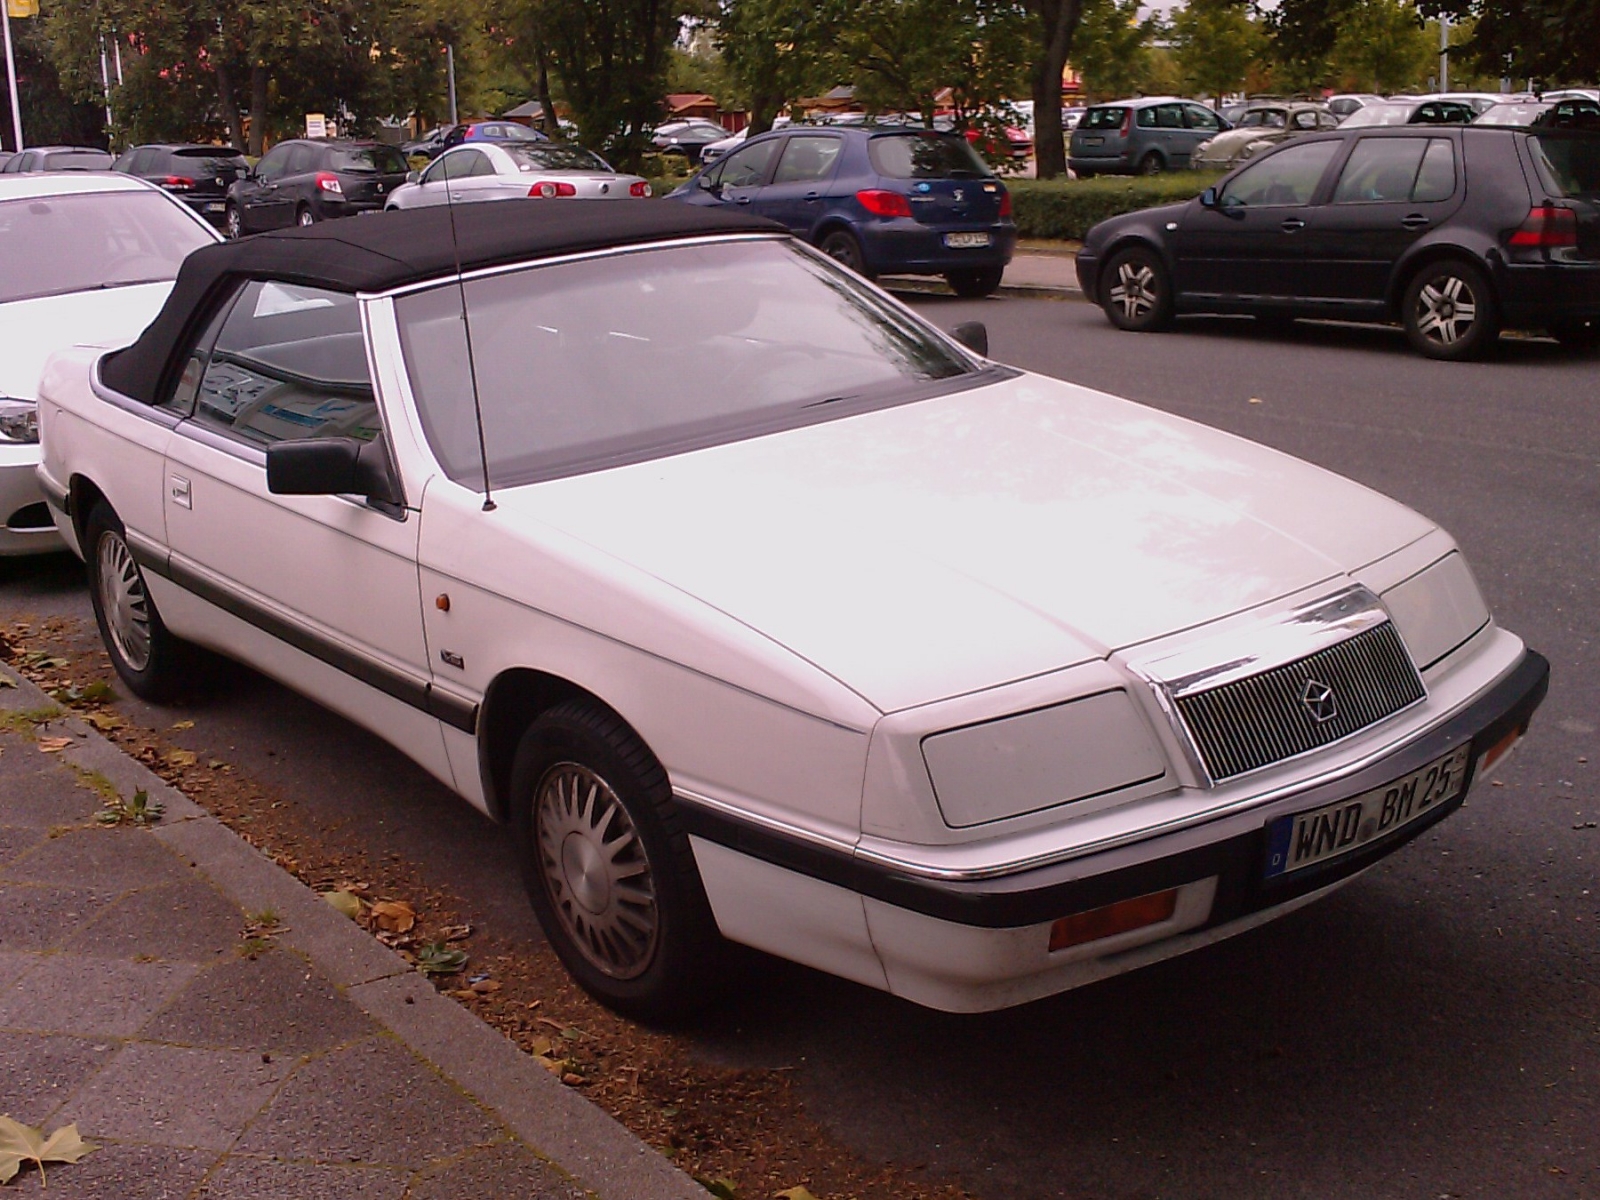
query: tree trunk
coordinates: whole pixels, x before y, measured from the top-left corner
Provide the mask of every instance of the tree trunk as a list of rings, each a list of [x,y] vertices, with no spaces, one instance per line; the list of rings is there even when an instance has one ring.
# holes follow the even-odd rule
[[[250,125],[248,153],[255,158],[263,155],[267,121],[269,75],[265,64],[257,63],[251,67]]]
[[[535,49],[537,70],[537,87],[538,97],[542,110],[542,130],[551,138],[560,138],[559,127],[551,95],[547,57],[541,38]]]
[[[215,59],[215,70],[220,102],[229,133],[230,143],[234,148],[243,148],[245,144],[243,117],[234,88],[231,73],[222,54],[218,53]]]
[[[1066,173],[1066,141],[1061,125],[1061,78],[1082,13],[1082,0],[1031,0],[1029,7],[1038,21],[1038,32],[1041,37],[1041,53],[1035,64],[1033,77],[1036,171],[1039,178],[1053,178]]]
[[[779,94],[758,92],[751,99],[750,119],[747,126],[747,138],[755,137],[770,130],[784,103],[786,98]]]

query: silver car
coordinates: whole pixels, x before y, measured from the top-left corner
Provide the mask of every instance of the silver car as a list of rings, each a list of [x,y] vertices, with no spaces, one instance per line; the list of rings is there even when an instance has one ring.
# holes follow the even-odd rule
[[[651,185],[640,176],[619,174],[599,156],[579,146],[553,142],[501,144],[477,143],[462,145],[449,150],[408,183],[396,189],[385,206],[387,211],[446,204],[522,198],[641,199],[651,196]]]

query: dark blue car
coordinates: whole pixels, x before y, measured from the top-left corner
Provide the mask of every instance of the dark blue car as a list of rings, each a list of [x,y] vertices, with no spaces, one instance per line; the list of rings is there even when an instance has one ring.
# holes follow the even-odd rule
[[[668,197],[696,205],[738,207],[786,224],[793,233],[870,279],[882,273],[942,275],[959,296],[987,296],[998,287],[1017,240],[1008,191],[961,135],[904,127],[794,126],[763,134],[696,174]]]

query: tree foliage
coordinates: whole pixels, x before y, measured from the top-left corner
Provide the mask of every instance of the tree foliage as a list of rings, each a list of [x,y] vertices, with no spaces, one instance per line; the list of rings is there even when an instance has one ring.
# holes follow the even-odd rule
[[[751,134],[765,132],[785,107],[806,96],[818,94],[836,83],[834,51],[841,10],[836,4],[813,0],[729,0],[717,19],[717,43],[737,100],[749,108]]]
[[[1329,84],[1332,73],[1332,57],[1341,26],[1358,0],[1281,0],[1276,9],[1263,14],[1263,22],[1270,37],[1273,66],[1280,86],[1290,91],[1309,91]]]
[[[1085,0],[1081,22],[1075,38],[1072,59],[1079,71],[1090,99],[1096,101],[1130,96],[1147,85],[1152,68],[1150,42],[1159,28],[1159,17],[1152,16],[1139,20],[1140,0]]]
[[[1592,83],[1600,77],[1600,0],[1421,0],[1421,6],[1428,15],[1446,14],[1457,20],[1475,19],[1475,28],[1463,54],[1488,76],[1536,77],[1551,85]]]
[[[1173,12],[1171,20],[1171,34],[1179,67],[1187,87],[1192,93],[1208,96],[1214,100],[1243,88],[1254,65],[1261,59],[1266,48],[1265,35],[1259,23],[1253,18],[1245,0],[1191,0]]]
[[[1422,86],[1437,67],[1437,29],[1430,33],[1417,9],[1406,0],[1356,0],[1342,20],[1329,58],[1334,82],[1346,90],[1372,91],[1387,94]]]

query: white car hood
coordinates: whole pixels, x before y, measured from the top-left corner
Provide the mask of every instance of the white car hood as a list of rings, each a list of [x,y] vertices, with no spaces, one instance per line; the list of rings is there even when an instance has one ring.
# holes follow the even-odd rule
[[[974,390],[696,452],[496,494],[507,513],[554,526],[743,622],[846,684],[883,711],[892,711],[1042,673],[1216,619],[1341,576],[1427,533],[1431,523],[1379,494],[1291,457],[1134,403],[1045,378],[1025,375]]]
[[[134,341],[159,311],[173,283],[161,282],[52,296],[0,305],[0,393],[16,398],[35,399],[44,364],[53,352],[74,345],[122,346]]]

